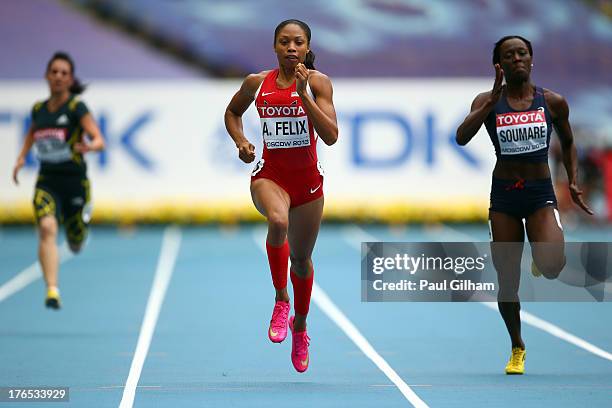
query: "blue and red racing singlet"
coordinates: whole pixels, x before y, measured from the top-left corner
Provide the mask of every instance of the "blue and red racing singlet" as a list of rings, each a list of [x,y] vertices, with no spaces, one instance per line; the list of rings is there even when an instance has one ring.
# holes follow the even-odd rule
[[[518,160],[536,162],[547,162],[552,126],[552,120],[546,105],[542,88],[536,87],[535,95],[531,105],[526,111],[516,111],[510,107],[504,94],[500,99],[485,120],[485,126],[495,148],[495,152],[498,159],[507,160]]]

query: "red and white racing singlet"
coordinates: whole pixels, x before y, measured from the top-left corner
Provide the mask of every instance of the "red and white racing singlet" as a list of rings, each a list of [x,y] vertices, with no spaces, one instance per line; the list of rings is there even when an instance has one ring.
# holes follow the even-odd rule
[[[262,157],[266,164],[288,170],[293,170],[309,168],[317,166],[316,142],[318,138],[304,110],[301,99],[296,91],[296,85],[295,81],[289,88],[277,88],[276,81],[280,70],[274,69],[266,76],[255,99],[255,103],[261,122],[261,130],[264,144]]]

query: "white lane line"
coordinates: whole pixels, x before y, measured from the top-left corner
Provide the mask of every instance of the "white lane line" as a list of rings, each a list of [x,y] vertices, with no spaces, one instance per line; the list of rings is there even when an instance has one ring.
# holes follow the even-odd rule
[[[428,408],[427,404],[417,396],[414,392],[393,369],[376,351],[356,327],[348,318],[333,302],[321,287],[314,281],[311,299],[319,309],[331,319],[349,338],[395,385],[409,402],[416,408]],[[256,228],[253,233],[253,238],[262,252],[266,254],[265,242],[266,238],[266,228]]]
[[[567,342],[585,350],[606,360],[612,361],[612,354],[561,328],[522,309],[520,312],[522,322],[539,329]],[[493,310],[498,311],[497,303],[491,302],[481,302],[481,304]]]
[[[333,322],[337,324],[340,328],[375,365],[393,382],[408,401],[415,407],[428,407],[426,403],[417,396],[414,392],[382,357],[376,351],[367,340],[339,308],[335,305],[324,291],[317,285],[313,283],[313,290],[312,297],[314,302]]]
[[[179,252],[181,240],[181,230],[175,227],[167,227],[164,232],[160,254],[154,279],[146,307],[145,313],[131,366],[119,407],[122,408],[131,408],[133,405],[136,389],[139,379],[150,345],[157,321],[165,295],[168,286],[173,272],[175,263]]]
[[[396,385],[392,384],[371,384],[370,387],[377,387],[386,388],[393,387]],[[434,385],[428,384],[411,384],[408,386],[413,387],[431,387]]]
[[[379,242],[380,240],[363,229],[355,225],[353,225],[342,228],[342,233],[344,236],[346,242],[355,249],[361,252],[362,246],[362,242]]]
[[[553,336],[576,346],[606,360],[612,361],[612,354],[569,332],[531,313],[521,309],[520,313],[521,317],[521,321],[529,325],[552,335]],[[471,241],[473,237],[466,234],[451,227],[445,226],[451,232]],[[497,304],[494,302],[481,302],[482,305],[498,312]]]
[[[606,360],[612,361],[612,354],[567,331],[525,310],[520,311],[522,322],[552,335],[553,336],[576,346]],[[374,242],[378,241],[376,238],[357,226],[348,227],[343,231],[345,238],[352,246],[361,250],[361,242],[353,241],[359,239],[366,242]],[[450,227],[444,226],[445,229],[457,237],[469,241],[473,241],[474,237]],[[492,310],[498,311],[497,302],[478,302],[482,305]]]
[[[8,298],[42,277],[42,272],[38,261],[37,261],[20,272],[0,287],[0,303]],[[62,245],[59,249],[59,265],[73,258],[74,256],[67,245]]]

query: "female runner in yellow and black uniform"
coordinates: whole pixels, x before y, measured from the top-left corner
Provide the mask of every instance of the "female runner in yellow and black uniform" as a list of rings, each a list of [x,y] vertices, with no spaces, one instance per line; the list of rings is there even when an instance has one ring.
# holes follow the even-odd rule
[[[60,306],[60,299],[58,287],[58,275],[59,259],[56,241],[59,222],[64,225],[69,246],[73,253],[78,253],[86,239],[91,212],[89,186],[83,154],[92,151],[101,151],[104,147],[104,139],[87,106],[76,96],[84,91],[84,87],[74,76],[74,64],[69,54],[58,52],[52,56],[47,66],[46,77],[51,94],[49,99],[35,104],[31,113],[32,122],[13,170],[13,178],[16,184],[18,172],[25,162],[25,158],[31,147],[35,146],[40,165],[33,203],[39,231],[39,245],[38,256],[47,287],[46,306],[57,310]],[[87,144],[83,138],[84,133],[89,134],[90,140]]]

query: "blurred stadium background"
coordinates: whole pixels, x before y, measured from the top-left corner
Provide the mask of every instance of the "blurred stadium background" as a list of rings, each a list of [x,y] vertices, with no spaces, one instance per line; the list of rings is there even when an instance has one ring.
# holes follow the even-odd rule
[[[43,78],[46,61],[56,49],[69,51],[76,61],[76,74],[90,86],[83,98],[95,115],[107,139],[108,151],[87,158],[93,186],[94,223],[170,222],[234,222],[260,219],[251,205],[248,189],[250,165],[241,164],[223,125],[223,110],[245,74],[275,66],[271,32],[280,20],[296,16],[311,24],[317,67],[333,78],[341,141],[333,147],[318,147],[326,173],[326,220],[394,222],[485,221],[494,153],[484,129],[465,150],[452,141],[457,124],[463,119],[475,94],[492,87],[491,49],[497,39],[511,32],[530,38],[534,47],[534,82],[565,95],[571,107],[571,120],[579,149],[581,184],[597,216],[583,218],[568,201],[557,147],[550,158],[565,219],[596,223],[612,220],[612,34],[610,1],[513,0],[417,1],[368,0],[310,1],[308,7],[296,2],[259,1],[73,0],[4,0],[2,6],[0,33],[7,40],[0,66],[0,132],[2,143],[0,172],[8,176],[0,178],[0,223],[31,223],[30,201],[37,163],[31,154],[19,188],[8,178],[26,128],[31,104],[49,94]],[[257,114],[251,109],[245,120],[246,135],[260,148]]]
[[[409,386],[431,406],[609,407],[612,375],[611,303],[527,303],[524,329],[529,351],[526,377],[508,379],[502,374],[509,350],[506,332],[496,310],[475,304],[366,304],[359,301],[361,241],[486,241],[488,198],[495,153],[484,129],[467,148],[458,148],[453,137],[475,94],[492,88],[494,71],[490,62],[493,43],[506,34],[521,34],[534,45],[534,82],[566,96],[580,160],[580,183],[596,216],[586,217],[569,202],[558,146],[552,149],[550,162],[568,241],[611,241],[612,199],[612,3],[604,0],[323,0],[295,1],[129,0],[1,0],[0,5],[0,298],[0,385],[70,385],[72,406],[132,406],[125,390],[138,388],[135,406],[262,406],[285,399],[295,406],[404,406]],[[311,26],[317,68],[332,77],[341,138],[332,148],[319,143],[319,154],[326,172],[324,224],[313,256],[318,276],[309,323],[313,364],[305,376],[295,374],[289,364],[289,344],[269,345],[265,333],[272,295],[265,255],[260,248],[266,231],[248,195],[251,166],[241,163],[223,125],[224,108],[246,74],[276,66],[272,30],[285,18],[300,18]],[[36,236],[30,204],[38,165],[32,154],[20,175],[20,186],[12,184],[11,172],[28,124],[32,104],[49,96],[43,76],[48,59],[57,50],[69,51],[76,63],[76,75],[90,86],[83,96],[107,139],[107,151],[87,156],[94,206],[93,225],[89,246],[76,259],[62,258],[60,286],[65,307],[57,314],[42,310],[44,287],[36,266]],[[176,263],[161,312],[140,378],[131,376],[142,334],[143,310],[148,314],[160,266],[167,251],[168,236],[175,237]],[[397,372],[399,383],[388,375],[337,320],[343,312]],[[258,116],[252,108],[244,118],[245,132],[261,153]],[[165,226],[174,223],[188,226],[176,230]]]

